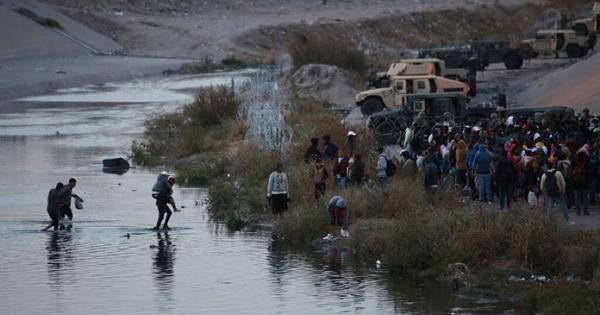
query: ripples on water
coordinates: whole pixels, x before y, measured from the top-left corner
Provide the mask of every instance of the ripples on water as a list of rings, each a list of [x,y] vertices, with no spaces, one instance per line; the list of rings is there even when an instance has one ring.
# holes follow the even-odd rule
[[[101,173],[101,160],[106,157],[127,155],[132,140],[140,137],[145,119],[158,113],[175,110],[191,98],[183,90],[220,81],[229,83],[230,77],[211,77],[163,79],[65,90],[54,95],[29,98],[28,101],[53,102],[103,102],[102,106],[58,108],[40,108],[23,113],[0,115],[0,238],[4,241],[0,263],[0,314],[223,314],[322,314],[445,313],[453,311],[473,313],[484,311],[487,305],[460,302],[443,286],[422,287],[409,281],[390,282],[386,273],[354,264],[348,251],[335,249],[315,252],[293,251],[272,247],[269,232],[227,232],[221,227],[209,223],[203,206],[193,205],[207,196],[203,189],[176,187],[175,197],[179,204],[186,206],[183,212],[174,214],[171,223],[174,229],[168,233],[149,231],[156,218],[156,210],[149,192],[158,170],[133,169],[121,176]],[[58,181],[66,181],[71,175],[79,179],[75,191],[85,199],[85,210],[75,211],[75,228],[70,232],[38,232],[46,224],[45,200],[48,190]]]

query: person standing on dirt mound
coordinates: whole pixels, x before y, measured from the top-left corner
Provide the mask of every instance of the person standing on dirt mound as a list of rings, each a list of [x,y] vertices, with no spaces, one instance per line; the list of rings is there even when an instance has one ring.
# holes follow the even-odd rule
[[[162,222],[163,218],[165,219],[163,227],[163,230],[170,230],[168,223],[172,214],[172,212],[168,205],[168,204],[172,202],[172,186],[169,182],[169,174],[163,171],[159,175],[152,189],[152,197],[156,199],[156,203],[157,209],[159,213],[156,225],[153,228],[153,230],[159,230]],[[174,185],[174,179],[173,182]]]

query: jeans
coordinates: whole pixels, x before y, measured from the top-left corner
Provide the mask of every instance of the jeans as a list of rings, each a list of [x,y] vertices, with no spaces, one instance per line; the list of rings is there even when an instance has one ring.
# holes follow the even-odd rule
[[[382,189],[385,188],[386,184],[385,186],[386,182],[386,177],[378,177],[378,181],[380,186]]]
[[[489,174],[479,174],[477,175],[479,179],[479,200],[483,202],[484,201],[491,201],[492,199],[491,174],[487,173]]]
[[[511,204],[513,192],[514,188],[512,183],[498,183],[498,196],[500,200],[500,207],[503,211],[505,207],[506,204],[506,208],[510,210],[511,208]]]
[[[326,192],[326,184],[324,183],[319,183],[315,184],[315,199],[319,201],[320,197],[324,196]]]
[[[560,194],[559,196],[547,196],[546,205],[546,211],[548,214],[552,214],[552,210],[554,209],[554,205],[558,203],[559,206],[566,221],[570,219],[569,215],[569,211],[567,207],[565,196],[564,194]]]
[[[336,177],[335,180],[336,185],[336,189],[343,189],[347,188],[347,178],[345,177]]]

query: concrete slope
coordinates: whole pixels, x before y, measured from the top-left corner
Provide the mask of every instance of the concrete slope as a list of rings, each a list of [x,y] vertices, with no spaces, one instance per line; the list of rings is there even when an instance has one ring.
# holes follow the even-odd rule
[[[600,114],[600,54],[595,54],[588,58],[565,68],[557,70],[532,82],[526,89],[517,96],[518,103],[527,106],[570,106],[578,110],[585,108],[589,108],[593,113]]]
[[[75,56],[85,54],[90,54],[87,50],[55,32],[49,29],[42,27],[32,20],[25,17],[15,12],[4,5],[0,5],[0,60],[46,56]]]
[[[13,9],[24,8],[30,10],[40,17],[49,18],[59,22],[66,32],[67,33],[78,40],[92,47],[100,53],[105,54],[111,54],[117,51],[121,51],[123,48],[117,43],[110,38],[98,33],[86,26],[55,10],[51,7],[34,0],[3,0],[4,5],[11,7]]]

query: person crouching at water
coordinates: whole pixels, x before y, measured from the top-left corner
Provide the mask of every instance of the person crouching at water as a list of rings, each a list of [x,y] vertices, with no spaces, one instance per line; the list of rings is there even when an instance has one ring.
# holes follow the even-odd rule
[[[347,207],[346,202],[344,198],[340,196],[333,196],[328,203],[327,210],[330,216],[331,220],[331,233],[323,238],[325,240],[337,240],[339,239],[347,217]]]
[[[72,192],[76,185],[76,179],[70,177],[68,184],[63,186],[63,187],[58,194],[57,199],[58,197],[59,211],[60,219],[63,220],[60,227],[61,229],[65,228],[65,222],[67,230],[68,229],[72,228],[73,214],[71,208],[71,197],[80,198]],[[64,221],[65,217],[67,217],[68,221]]]
[[[286,173],[283,172],[283,164],[280,162],[278,162],[275,171],[271,173],[268,180],[267,195],[267,199],[271,207],[271,209],[275,219],[283,217],[283,213],[288,210],[288,203],[290,199],[288,192],[288,179]]]
[[[42,230],[44,231],[48,230],[50,227],[54,227],[54,231],[58,231],[60,220],[60,211],[59,204],[58,195],[64,186],[62,182],[57,183],[55,188],[51,189],[48,194],[47,201],[47,212],[51,220],[51,222]]]
[[[172,212],[168,204],[171,203],[174,205],[174,202],[172,198],[172,186],[175,182],[175,179],[171,177],[169,179],[169,174],[165,172],[161,172],[158,177],[152,189],[153,191],[152,197],[156,199],[156,204],[159,215],[158,216],[157,222],[153,230],[159,230],[164,217],[165,221],[163,226],[163,230],[170,230],[168,223],[172,214]],[[172,180],[172,185],[171,182],[171,178]]]

